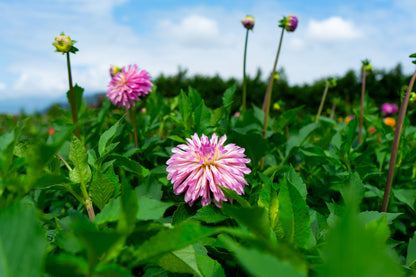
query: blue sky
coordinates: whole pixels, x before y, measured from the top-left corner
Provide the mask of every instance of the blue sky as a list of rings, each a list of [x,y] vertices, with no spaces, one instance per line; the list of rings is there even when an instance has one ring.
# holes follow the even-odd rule
[[[358,70],[363,59],[369,59],[374,68],[390,70],[400,62],[406,74],[412,74],[415,68],[408,56],[416,51],[416,19],[414,15],[416,0],[370,0],[364,1],[310,0],[275,1],[263,0],[249,1],[213,0],[209,1],[185,0],[170,1],[112,0],[24,0],[11,1],[0,0],[1,15],[0,20],[0,112],[17,112],[21,109],[30,112],[41,110],[56,101],[64,100],[68,85],[65,56],[54,52],[53,40],[63,31],[77,42],[75,46],[81,51],[71,57],[74,83],[84,87],[86,94],[105,91],[109,81],[108,68],[112,65],[136,64],[150,73],[155,78],[162,73],[168,75],[177,73],[179,67],[188,70],[189,77],[195,74],[213,75],[218,73],[225,78],[232,77],[241,78],[245,33],[240,21],[247,14],[252,15],[256,21],[254,29],[249,35],[247,65],[247,71],[252,77],[260,67],[264,77],[271,72],[280,34],[277,22],[284,16],[295,14],[299,20],[298,29],[293,33],[285,33],[278,68],[283,67],[290,84],[310,83],[321,78],[341,76],[349,69]]]

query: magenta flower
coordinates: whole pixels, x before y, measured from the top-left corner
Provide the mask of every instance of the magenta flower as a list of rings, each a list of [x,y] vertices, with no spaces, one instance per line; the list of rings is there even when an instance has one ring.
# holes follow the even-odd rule
[[[112,102],[115,106],[130,108],[130,106],[135,106],[135,101],[139,101],[141,96],[142,97],[146,95],[150,92],[153,85],[151,81],[150,82],[151,77],[146,70],[141,70],[135,65],[129,65],[127,69],[124,66],[121,71],[122,72],[117,72],[112,78],[108,86],[107,96]]]
[[[184,199],[191,207],[200,196],[201,198],[201,204],[204,206],[211,204],[211,191],[213,195],[215,204],[220,208],[222,201],[229,201],[224,195],[219,185],[235,191],[240,195],[244,193],[244,186],[248,184],[244,178],[244,174],[248,174],[252,171],[245,165],[251,161],[245,158],[244,149],[233,144],[223,145],[226,139],[226,135],[222,136],[219,140],[217,135],[213,134],[210,140],[203,134],[201,138],[195,133],[191,138],[187,138],[187,144],[182,144],[172,149],[173,154],[167,162],[168,179],[173,183],[173,192],[178,195],[185,192]]]
[[[396,104],[384,103],[381,107],[382,113],[386,115],[389,114],[394,114],[398,112],[398,106]]]

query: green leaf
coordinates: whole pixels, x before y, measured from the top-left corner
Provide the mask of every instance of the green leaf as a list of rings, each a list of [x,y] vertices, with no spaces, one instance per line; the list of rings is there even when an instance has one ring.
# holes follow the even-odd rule
[[[223,192],[225,197],[228,199],[232,199],[237,201],[242,207],[249,207],[251,206],[247,200],[246,200],[235,191],[219,185],[219,186]]]
[[[265,209],[261,207],[239,207],[224,203],[222,210],[224,214],[229,216],[237,220],[241,224],[245,226],[258,236],[261,237],[267,241],[271,238],[271,231],[270,224],[268,219],[268,215]]]
[[[46,248],[46,238],[44,232],[37,219],[34,208],[31,204],[20,202],[16,202],[0,211],[0,276],[5,277],[29,276],[33,277],[42,276],[41,271],[44,256]]]
[[[218,223],[223,221],[228,218],[226,217],[220,212],[219,208],[211,206],[205,206],[201,208],[200,208],[192,218],[195,219],[199,220],[206,223]]]
[[[131,159],[126,157],[119,154],[114,153],[109,156],[110,159],[115,159],[115,166],[119,166],[130,172],[135,174],[141,177],[145,177],[149,174],[149,170],[141,165],[141,164]]]
[[[225,114],[226,118],[228,118],[231,112],[232,102],[233,104],[233,98],[236,90],[236,86],[234,83],[234,85],[227,89],[226,90],[224,93],[222,98],[223,106],[225,110]]]
[[[79,111],[82,103],[82,98],[84,90],[84,89],[76,84],[75,85],[73,88],[73,90],[75,101],[76,110]],[[70,93],[69,89],[66,95],[67,95],[68,103],[71,103],[70,97]]]
[[[138,212],[136,216],[137,220],[155,220],[161,218],[167,209],[173,205],[173,203],[168,202],[164,202],[157,200],[145,197],[138,197],[138,204],[139,208]]]
[[[296,135],[291,135],[287,143],[285,154],[286,159],[290,155],[292,150],[303,145],[307,139],[312,133],[312,132],[320,126],[320,124],[315,122],[316,123],[311,123],[305,126],[300,129],[298,134]]]
[[[121,204],[121,199],[120,197],[112,200],[97,214],[93,222],[97,224],[97,225],[109,222],[113,222],[119,220],[120,216],[121,208],[120,202]]]
[[[117,230],[124,234],[128,234],[133,231],[136,224],[136,218],[138,211],[139,207],[138,206],[138,202],[136,194],[132,189],[128,183],[124,183],[123,192],[121,196],[121,207],[120,220],[118,221]]]
[[[45,267],[45,271],[51,276],[62,277],[83,277],[88,275],[88,262],[83,258],[79,256],[74,256],[63,252],[58,254],[50,255],[48,256]]]
[[[286,176],[282,181],[278,197],[280,210],[280,221],[283,228],[285,239],[299,247],[305,248],[312,234],[310,226],[309,208],[307,205],[305,200],[300,193],[297,188],[288,181]]]
[[[90,181],[92,176],[90,168],[87,161],[87,157],[88,157],[86,148],[84,146],[81,142],[77,137],[73,136],[72,142],[69,147],[69,158],[73,163],[74,167],[72,171],[69,172],[69,176],[70,180],[74,183],[81,183],[86,184]]]
[[[229,140],[241,147],[245,149],[245,153],[250,160],[251,158],[251,168],[257,167],[260,160],[267,152],[267,141],[261,137],[262,135],[254,133],[250,133],[246,134],[233,131],[230,135]]]
[[[258,201],[258,205],[265,208],[268,214],[270,225],[273,231],[274,230],[276,226],[278,217],[279,207],[279,202],[277,197],[277,193],[276,189],[273,188],[273,184],[274,174],[271,175],[264,183],[263,187],[262,187],[260,192]],[[262,179],[264,179],[267,177],[259,173]]]
[[[109,151],[105,151],[108,144],[111,143],[111,142],[115,135],[120,123],[120,120],[119,120],[111,127],[103,133],[100,137],[98,144],[98,151],[100,156],[102,156]]]
[[[356,172],[350,174],[344,184],[342,185],[341,190],[341,194],[347,206],[353,207],[357,209],[358,209],[359,206],[364,196],[364,186],[362,182],[358,173]]]
[[[94,269],[94,273],[93,277],[133,277],[132,273],[131,275],[131,270],[124,268],[116,264],[100,264]]]
[[[190,117],[192,109],[192,105],[190,100],[189,100],[187,96],[183,90],[182,89],[179,95],[179,110],[181,115],[185,130],[188,130],[189,128],[188,120]]]
[[[239,263],[245,270],[248,273],[252,276],[261,277],[277,276],[294,277],[301,277],[307,275],[297,271],[287,262],[282,262],[279,258],[268,253],[254,248],[247,248],[242,246],[227,236],[221,235],[220,239],[233,253],[239,262]]]
[[[296,120],[297,115],[299,112],[303,107],[304,106],[299,106],[301,107],[294,108],[287,111],[281,114],[274,123],[275,129],[280,130],[284,130],[284,128],[290,124],[294,123]]]
[[[290,166],[290,167],[287,174],[287,178],[288,182],[295,186],[304,200],[306,201],[307,191],[306,185],[303,181],[302,179],[291,165]]]
[[[144,242],[138,249],[134,255],[138,258],[130,265],[133,266],[140,265],[160,257],[169,252],[174,251],[195,243],[202,239],[218,233],[220,230],[212,227],[202,226],[195,222],[184,222],[171,228],[162,230],[152,237]]]
[[[407,249],[406,264],[407,266],[412,267],[415,265],[416,259],[416,232],[414,232],[413,237],[409,239],[409,241]]]
[[[416,190],[414,189],[393,189],[393,195],[401,202],[405,204],[409,207],[414,211],[415,211],[414,205],[416,200]]]
[[[197,264],[202,276],[207,277],[215,276],[218,277],[224,277],[226,276],[224,271],[219,262],[211,258],[205,254],[206,255],[201,255],[197,254],[196,256],[197,260]]]
[[[331,277],[335,276],[340,277],[381,277],[402,276],[398,259],[385,244],[383,240],[380,236],[374,236],[373,230],[367,230],[352,209],[347,208],[346,212],[340,216],[335,227],[330,231],[325,248],[323,250],[323,255],[324,263],[318,275],[325,277]]]
[[[163,268],[168,271],[178,273],[187,273],[192,274],[195,276],[202,276],[202,275],[198,268],[194,247],[190,245],[182,249],[174,251],[163,256],[162,258],[158,259],[157,263]]]
[[[196,108],[192,114],[195,128],[196,132],[201,133],[205,132],[206,130],[210,125],[211,112],[210,112],[209,108],[205,105],[203,101],[202,101],[198,107]]]
[[[103,209],[105,205],[106,205],[113,195],[115,190],[115,186],[110,178],[109,178],[100,172],[97,172],[92,181],[89,187],[89,192],[94,204],[101,210]]]

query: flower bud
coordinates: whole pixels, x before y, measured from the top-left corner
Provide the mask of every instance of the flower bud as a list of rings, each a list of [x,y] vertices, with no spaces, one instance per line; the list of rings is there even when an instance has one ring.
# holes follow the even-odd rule
[[[55,37],[55,42],[51,44],[56,47],[55,53],[56,52],[61,52],[64,54],[70,52],[74,53],[79,50],[72,45],[77,41],[75,41],[71,40],[69,36],[65,36],[63,32],[57,37]]]
[[[296,30],[298,24],[298,20],[296,16],[292,15],[285,17],[280,21],[280,25],[279,26],[286,29],[288,32],[292,32]]]
[[[246,29],[251,30],[253,29],[255,21],[254,20],[253,16],[247,15],[249,16],[247,16],[242,20],[241,21],[241,22]]]
[[[122,71],[122,69],[117,66],[111,66],[109,71],[112,78],[113,77],[115,77],[113,76],[117,74],[117,73]]]

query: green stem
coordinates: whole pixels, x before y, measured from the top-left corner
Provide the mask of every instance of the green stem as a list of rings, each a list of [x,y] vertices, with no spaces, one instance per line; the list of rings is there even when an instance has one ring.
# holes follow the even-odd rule
[[[263,105],[263,110],[265,115],[264,118],[263,135],[263,139],[265,139],[266,138],[267,128],[268,119],[270,107],[271,97],[272,91],[275,72],[280,52],[283,39],[284,32],[285,28],[282,28],[282,30],[281,34],[278,48],[272,71],[267,89],[264,100]],[[262,170],[263,168],[264,161],[264,157],[263,156],[260,160],[259,169]]]
[[[359,126],[359,132],[358,143],[361,143],[362,139],[363,118],[364,105],[365,95],[365,91],[366,73],[366,66],[363,66],[362,78],[362,82],[361,99],[360,111]]]
[[[284,30],[286,29],[282,28],[281,36],[280,39],[278,49],[274,63],[273,69],[270,78],[263,105],[263,110],[265,113],[263,131],[263,138],[267,137],[266,136],[268,118],[270,107],[271,98],[273,85],[274,77],[275,72],[280,52],[283,38]]]
[[[69,86],[70,92],[69,90],[70,102],[72,116],[73,124],[75,127],[74,133],[79,140],[80,138],[79,129],[77,125],[78,120],[77,119],[77,110],[76,108],[75,97],[72,82],[71,68],[70,61],[70,55],[68,51],[67,54],[67,64],[68,74]]]
[[[131,108],[129,108],[130,121],[131,121],[133,129],[133,133],[134,141],[135,148],[138,148],[138,143],[137,130],[136,125],[134,111],[132,106]],[[138,154],[136,151],[136,155],[138,159]]]
[[[329,82],[327,80],[326,84],[322,98],[320,104],[317,115],[315,121],[316,122],[320,121],[319,120],[319,118],[321,114],[325,100],[328,90],[329,86]]]
[[[249,29],[246,30],[245,46],[244,53],[243,70],[243,86],[242,103],[242,109],[240,110],[245,111],[246,109],[246,95],[247,91],[246,84],[246,61],[247,49],[248,39]]]
[[[386,184],[384,192],[383,200],[381,210],[381,212],[386,212],[388,204],[392,183],[394,173],[395,165],[402,128],[410,96],[415,81],[416,75],[416,71],[412,77],[409,84],[408,89],[405,95],[399,111],[398,119],[394,136],[389,167]]]

